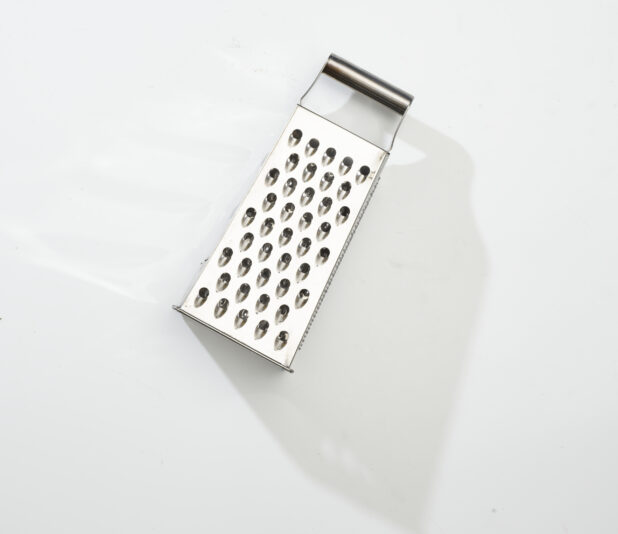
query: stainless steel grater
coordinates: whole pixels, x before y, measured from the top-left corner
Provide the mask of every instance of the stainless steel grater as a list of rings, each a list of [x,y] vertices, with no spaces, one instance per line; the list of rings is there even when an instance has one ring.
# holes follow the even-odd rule
[[[315,82],[302,97],[285,129],[221,240],[182,304],[174,308],[289,371],[296,353],[299,349],[377,183],[392,146],[385,150],[304,107],[303,102]],[[372,98],[395,111],[403,118],[412,101],[411,96],[337,56],[330,55],[320,74],[325,74]]]

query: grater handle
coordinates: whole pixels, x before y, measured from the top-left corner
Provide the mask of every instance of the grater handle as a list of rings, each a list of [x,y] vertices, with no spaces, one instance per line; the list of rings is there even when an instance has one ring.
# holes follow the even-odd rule
[[[404,115],[411,104],[413,99],[412,95],[394,86],[361,68],[334,54],[331,53],[321,72],[372,98],[400,114]]]
[[[383,148],[389,153],[391,149],[405,115],[413,100],[413,96],[334,54],[331,54],[318,75],[301,98],[298,105],[303,106],[303,101],[315,86],[321,74],[325,74],[359,92],[364,94],[399,114],[399,121],[390,139],[389,148]]]

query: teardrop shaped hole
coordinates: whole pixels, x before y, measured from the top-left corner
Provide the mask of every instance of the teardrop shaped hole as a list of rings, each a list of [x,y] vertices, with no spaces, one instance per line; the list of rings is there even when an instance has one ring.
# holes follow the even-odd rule
[[[224,315],[227,310],[229,305],[229,301],[225,298],[221,298],[223,299],[220,299],[216,306],[214,311],[215,317],[219,318]]]
[[[260,261],[264,261],[268,259],[273,249],[273,245],[270,243],[264,243],[260,249],[260,250],[258,254],[258,258]]]
[[[197,297],[195,298],[194,305],[196,308],[201,306],[205,303],[208,298],[209,294],[209,290],[205,287],[203,287],[199,289]]]
[[[319,140],[312,138],[307,144],[305,148],[305,154],[308,156],[312,156],[317,150],[319,146]]]
[[[361,166],[356,176],[356,180],[358,184],[362,183],[366,180],[370,173],[370,169],[369,167],[365,165],[366,166]]]
[[[305,289],[301,289],[296,297],[295,302],[296,308],[301,308],[305,305],[308,300],[310,295],[309,290]]]
[[[270,298],[268,294],[265,293],[260,295],[256,302],[256,310],[257,312],[261,312],[265,310],[268,306],[270,301]]]
[[[300,141],[302,137],[303,133],[300,129],[296,129],[291,132],[291,133],[288,139],[289,145],[293,146],[297,145]]]
[[[286,269],[289,265],[291,261],[291,255],[288,253],[283,253],[278,262],[277,267],[280,272]]]
[[[302,206],[305,206],[309,204],[313,198],[315,193],[315,191],[312,187],[308,187],[303,192],[301,196],[300,202]]]
[[[217,281],[216,287],[218,291],[222,291],[226,289],[231,279],[231,275],[228,273],[222,273]]]
[[[284,246],[289,243],[293,235],[293,231],[291,228],[287,227],[285,228],[284,228],[279,237],[279,242],[280,246]]]
[[[315,174],[317,170],[317,165],[314,163],[310,163],[304,168],[302,179],[306,182],[310,180]]]
[[[237,302],[241,302],[245,300],[249,294],[250,292],[250,285],[246,283],[242,283],[237,291],[236,296],[236,300]]]
[[[256,282],[259,288],[263,286],[269,281],[271,274],[271,270],[267,268],[263,268],[258,275]]]
[[[318,240],[321,240],[327,237],[330,232],[331,228],[331,224],[328,222],[323,222],[319,227],[316,236]]]
[[[350,214],[350,209],[346,206],[342,206],[339,210],[337,214],[336,219],[337,224],[341,224],[345,222],[348,218]]]
[[[284,304],[279,307],[276,313],[275,318],[275,322],[279,324],[283,322],[288,317],[289,311],[289,306],[288,306]]]
[[[268,218],[264,220],[260,229],[260,234],[261,236],[265,236],[269,234],[272,230],[274,226],[274,219],[270,218]]]
[[[330,254],[330,250],[326,247],[322,247],[319,251],[317,257],[317,262],[320,263],[325,263],[329,258]]]
[[[311,246],[311,239],[307,237],[304,237],[300,242],[297,248],[297,254],[300,256],[304,256],[309,250]]]
[[[337,197],[340,201],[341,200],[345,199],[349,194],[351,190],[351,183],[348,181],[341,183],[337,193]]]
[[[324,197],[321,201],[318,207],[318,213],[321,215],[325,215],[330,209],[332,205],[332,198],[328,197]]]
[[[276,292],[277,297],[281,297],[285,295],[288,291],[291,284],[290,281],[286,278],[284,278],[280,280],[279,284],[278,284],[275,292]]]
[[[329,147],[325,152],[322,159],[323,165],[329,165],[333,160],[336,155],[336,151],[333,147]]]
[[[285,166],[287,172],[290,172],[294,170],[298,164],[299,160],[299,158],[298,154],[294,153],[288,157]]]
[[[313,219],[313,215],[309,212],[305,212],[301,217],[299,221],[299,226],[300,230],[308,228],[310,226]]]
[[[310,270],[310,265],[307,263],[303,263],[298,267],[296,278],[297,276],[297,281],[301,281],[305,279],[306,279],[309,274]]]
[[[291,195],[294,191],[297,185],[297,180],[294,178],[289,178],[285,183],[283,189],[283,195],[287,197]]]
[[[242,223],[243,226],[247,226],[251,224],[253,221],[256,215],[256,211],[253,207],[249,207],[243,216]]]
[[[240,263],[238,268],[238,272],[239,276],[243,276],[247,274],[247,273],[250,269],[252,265],[252,262],[250,258],[244,258]]]
[[[288,220],[293,214],[295,210],[295,205],[291,202],[287,202],[282,209],[281,214],[281,220],[284,221]]]
[[[269,211],[275,204],[277,199],[277,195],[272,192],[267,194],[264,200],[262,205],[263,211]]]
[[[222,251],[218,261],[219,265],[220,266],[224,266],[228,263],[231,258],[233,254],[233,250],[229,247],[225,247]]]
[[[279,176],[280,172],[277,168],[271,168],[268,172],[265,179],[266,184],[270,186],[275,184]]]
[[[263,338],[267,331],[268,331],[269,325],[268,321],[264,320],[261,320],[256,327],[255,332],[255,338],[258,339]]]
[[[235,323],[235,328],[240,328],[245,325],[249,316],[249,312],[245,309],[241,309],[238,313],[235,318],[234,325]]]
[[[248,232],[243,235],[243,236],[239,244],[239,247],[241,251],[246,251],[251,245],[254,239],[254,237],[252,233]]]
[[[339,168],[339,172],[342,176],[343,175],[347,174],[351,168],[353,164],[353,160],[351,157],[347,156],[345,157],[344,157],[340,164]]]
[[[281,350],[287,343],[289,338],[289,334],[285,331],[280,331],[275,340],[274,346],[275,350]]]
[[[334,180],[334,174],[330,172],[326,172],[321,179],[320,184],[320,189],[323,191],[327,190],[332,184]]]

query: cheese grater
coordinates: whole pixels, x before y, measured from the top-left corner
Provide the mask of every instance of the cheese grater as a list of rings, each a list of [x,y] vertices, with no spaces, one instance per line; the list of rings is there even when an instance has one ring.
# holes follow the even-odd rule
[[[335,55],[331,55],[316,79],[301,99],[289,122],[214,252],[206,262],[201,273],[182,304],[175,309],[289,371],[299,349],[373,192],[393,144],[385,150],[304,107],[303,102],[321,74],[325,74],[388,107],[400,115],[400,123],[412,101],[412,96]]]

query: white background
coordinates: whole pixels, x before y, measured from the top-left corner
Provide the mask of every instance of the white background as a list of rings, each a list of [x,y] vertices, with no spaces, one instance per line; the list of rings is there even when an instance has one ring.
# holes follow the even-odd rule
[[[0,12],[0,530],[6,533],[212,532],[217,533],[614,533],[618,531],[618,162],[618,3],[605,1],[332,2],[40,2],[4,0]],[[372,201],[290,375],[172,311],[219,238],[302,93],[333,51],[413,93],[417,97]]]

